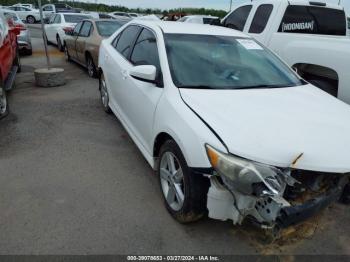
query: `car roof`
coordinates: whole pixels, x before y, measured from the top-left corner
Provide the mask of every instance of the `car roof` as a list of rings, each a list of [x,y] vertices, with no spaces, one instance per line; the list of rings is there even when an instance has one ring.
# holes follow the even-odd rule
[[[65,12],[60,12],[55,14],[70,15],[77,15],[91,17],[91,15],[84,13],[79,13]]]
[[[319,5],[314,4],[310,4],[313,2],[315,3],[326,4],[326,6],[319,6],[321,7],[326,7],[334,9],[342,10],[345,9],[341,6],[334,3],[324,2],[326,1],[321,1],[315,0],[317,1],[301,0],[280,0],[287,2],[288,5],[300,5],[313,6],[317,6]],[[260,5],[258,4],[265,3],[273,3],[277,1],[273,0],[256,0],[258,1],[253,1],[253,4]],[[250,3],[244,3],[247,4],[252,4]],[[338,2],[337,0],[336,2]]]
[[[163,21],[158,21],[136,20],[132,20],[129,24],[137,24],[152,28],[154,29],[158,27],[165,33],[189,34],[210,35],[232,36],[237,37],[251,38],[251,37],[239,31],[223,27],[210,25],[198,24],[185,23],[181,22]]]
[[[212,19],[219,18],[217,16],[205,15],[188,15],[184,17],[194,18],[198,17],[199,18],[214,18]]]

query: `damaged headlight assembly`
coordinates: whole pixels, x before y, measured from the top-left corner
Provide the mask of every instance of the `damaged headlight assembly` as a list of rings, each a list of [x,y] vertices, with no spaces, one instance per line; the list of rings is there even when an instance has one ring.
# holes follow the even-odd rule
[[[212,166],[221,177],[224,183],[231,191],[234,190],[246,195],[252,195],[257,197],[270,196],[281,196],[286,188],[286,185],[294,181],[287,181],[291,179],[290,170],[281,170],[272,166],[266,165],[221,152],[206,143],[206,149],[208,157]]]

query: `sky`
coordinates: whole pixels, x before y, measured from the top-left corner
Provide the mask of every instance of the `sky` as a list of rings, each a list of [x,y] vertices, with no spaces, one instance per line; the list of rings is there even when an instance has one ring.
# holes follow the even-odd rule
[[[230,0],[77,0],[80,1],[89,2],[93,3],[97,2],[98,3],[103,3],[113,5],[120,5],[125,6],[131,8],[135,8],[139,7],[144,8],[155,8],[166,9],[182,7],[191,7],[202,8],[200,7],[209,8],[220,9],[228,11],[230,6]],[[350,13],[350,0],[340,0],[342,5],[344,6],[348,13]],[[234,6],[245,2],[250,2],[250,0],[232,0]],[[339,0],[316,0],[322,2],[326,2],[336,4],[338,4]]]

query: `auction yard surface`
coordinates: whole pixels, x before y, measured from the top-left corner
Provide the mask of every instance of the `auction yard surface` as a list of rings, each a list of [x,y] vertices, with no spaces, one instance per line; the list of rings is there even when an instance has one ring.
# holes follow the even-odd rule
[[[11,92],[9,100],[11,112],[9,116],[0,122],[0,254],[204,254],[258,254],[262,253],[289,254],[350,254],[350,208],[339,204],[333,205],[322,213],[318,219],[313,219],[304,225],[297,239],[273,245],[266,246],[259,244],[257,234],[245,228],[235,227],[229,222],[223,222],[207,219],[188,225],[178,224],[167,212],[162,202],[157,178],[117,119],[112,115],[105,114],[100,105],[97,79],[88,78],[85,69],[73,63],[66,63],[62,54],[54,47],[50,46],[52,65],[65,68],[67,82],[65,86],[45,89],[34,86],[33,69],[45,66],[45,60],[41,35],[38,25],[31,28],[33,39],[34,56],[22,58],[22,73],[18,74],[15,89]]]

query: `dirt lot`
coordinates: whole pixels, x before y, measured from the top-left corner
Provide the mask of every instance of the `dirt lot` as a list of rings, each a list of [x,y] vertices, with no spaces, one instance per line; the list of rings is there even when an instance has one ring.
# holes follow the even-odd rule
[[[22,58],[23,72],[17,75],[16,87],[10,94],[11,114],[0,123],[0,254],[262,254],[350,254],[350,208],[336,204],[324,211],[319,217],[307,222],[283,240],[271,245],[262,245],[256,232],[248,228],[232,226],[231,222],[223,222],[206,219],[192,225],[181,225],[174,221],[166,211],[161,200],[161,194],[157,179],[115,116],[105,114],[100,106],[97,80],[90,79],[83,68],[75,64],[65,62],[63,55],[54,47],[50,47],[50,53],[53,65],[65,68],[67,82],[65,86],[45,89],[34,86],[33,69],[45,66],[45,59],[39,29],[32,29],[34,51],[33,56]]]

